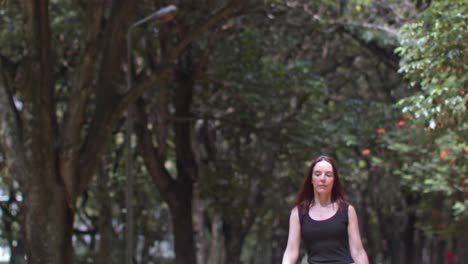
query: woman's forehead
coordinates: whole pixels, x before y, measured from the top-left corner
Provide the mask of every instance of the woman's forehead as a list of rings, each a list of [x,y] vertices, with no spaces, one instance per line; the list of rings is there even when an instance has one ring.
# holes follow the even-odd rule
[[[315,165],[313,169],[314,171],[317,170],[326,170],[331,171],[333,170],[332,166],[328,161],[322,160],[315,164]]]

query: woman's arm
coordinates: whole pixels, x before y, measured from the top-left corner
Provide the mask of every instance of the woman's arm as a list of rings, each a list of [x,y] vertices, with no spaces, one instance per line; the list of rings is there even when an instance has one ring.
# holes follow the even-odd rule
[[[356,264],[367,264],[369,263],[367,255],[362,244],[359,228],[358,220],[356,212],[353,206],[350,205],[348,211],[349,224],[348,225],[348,233],[351,255],[353,259]]]
[[[288,240],[286,249],[283,256],[282,264],[296,264],[298,260],[300,251],[300,244],[301,240],[300,229],[300,223],[298,214],[298,210],[297,206],[292,209],[290,217],[289,226]]]

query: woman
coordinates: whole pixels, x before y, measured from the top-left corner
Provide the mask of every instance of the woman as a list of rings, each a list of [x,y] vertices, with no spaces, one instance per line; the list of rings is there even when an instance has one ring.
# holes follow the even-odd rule
[[[345,199],[335,163],[330,157],[321,156],[313,161],[303,183],[297,198],[295,206],[291,211],[287,246],[283,256],[282,264],[296,264],[299,258],[301,238],[304,242],[308,258],[308,263],[313,264],[327,263],[344,264],[368,264],[368,258],[361,241],[357,215],[355,209]]]

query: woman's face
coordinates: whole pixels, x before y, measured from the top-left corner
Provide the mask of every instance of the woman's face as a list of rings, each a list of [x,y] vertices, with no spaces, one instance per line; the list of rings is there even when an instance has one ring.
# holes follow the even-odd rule
[[[312,178],[312,182],[314,189],[314,191],[318,194],[325,194],[329,193],[331,194],[333,186],[334,180],[334,174],[332,165],[328,162],[323,160],[315,164],[313,169]]]

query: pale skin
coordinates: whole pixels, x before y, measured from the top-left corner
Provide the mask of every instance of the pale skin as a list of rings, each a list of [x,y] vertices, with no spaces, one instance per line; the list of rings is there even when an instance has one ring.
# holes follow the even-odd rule
[[[316,220],[324,220],[333,216],[338,209],[337,205],[331,201],[331,195],[334,179],[333,168],[329,162],[325,161],[321,161],[314,165],[311,182],[314,187],[314,204],[309,210],[309,216]],[[362,244],[357,215],[354,207],[350,205],[348,209],[348,216],[349,220],[348,227],[348,233],[351,256],[355,264],[367,264],[369,263],[367,255]],[[287,246],[283,256],[282,264],[296,264],[299,258],[301,241],[300,224],[297,207],[294,207],[291,212],[289,224],[289,229]]]

